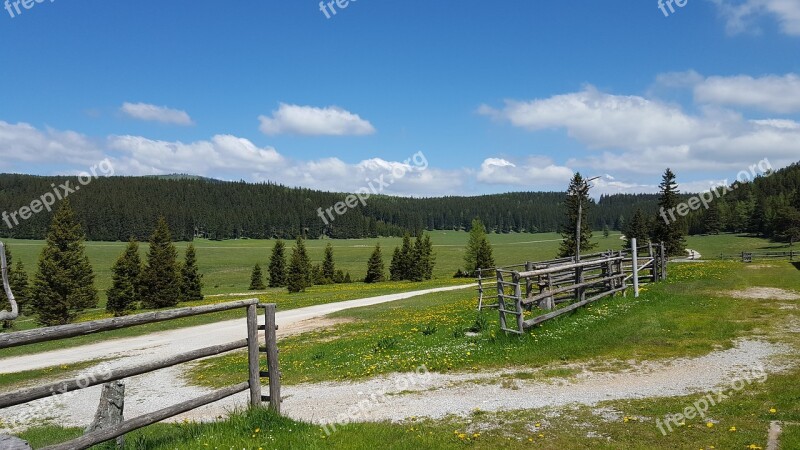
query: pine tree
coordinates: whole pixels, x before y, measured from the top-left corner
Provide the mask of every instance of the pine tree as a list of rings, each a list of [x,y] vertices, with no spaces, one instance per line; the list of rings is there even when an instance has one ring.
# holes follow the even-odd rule
[[[133,239],[131,239],[125,251],[118,259],[115,263],[112,269],[112,286],[107,293],[107,301],[106,310],[118,317],[126,314],[134,310],[141,291],[141,274],[143,269],[141,259],[139,255],[139,247],[137,242]]]
[[[401,251],[399,247],[395,247],[390,265],[390,281],[399,281],[403,280],[403,275],[401,265]]]
[[[565,203],[566,209],[566,220],[562,228],[561,234],[564,239],[561,244],[559,251],[559,257],[566,257],[575,256],[577,249],[577,228],[579,212],[581,217],[580,230],[580,250],[582,253],[592,249],[597,245],[591,243],[592,232],[590,223],[589,210],[590,202],[586,182],[580,173],[576,173],[572,179],[569,186]]]
[[[651,233],[651,229],[649,221],[641,209],[637,209],[634,214],[625,231],[625,248],[631,248],[631,243],[634,238],[637,240],[637,245],[642,245],[649,240]]]
[[[435,265],[436,259],[433,249],[433,245],[430,236],[426,234],[423,239],[422,245],[423,251],[422,250],[423,258],[421,263],[423,267],[423,279],[428,280],[433,279],[433,270]],[[494,264],[492,261],[492,267]]]
[[[720,211],[719,206],[716,201],[710,204],[704,216],[703,225],[705,233],[719,235],[722,227]],[[745,218],[746,221],[750,219]]]
[[[495,265],[492,253],[492,247],[488,240],[485,227],[480,219],[476,218],[472,222],[469,238],[464,259],[466,271],[471,275],[477,274],[477,269],[492,269]]]
[[[668,255],[683,255],[685,250],[685,219],[678,214],[674,214],[674,210],[680,202],[675,175],[668,167],[663,176],[660,185],[660,195],[658,203],[659,211],[653,233],[654,241],[664,243],[666,251]],[[669,214],[672,211],[676,219],[674,221]]]
[[[304,292],[311,284],[311,267],[309,259],[302,236],[298,236],[296,242],[295,247],[293,248],[287,275],[287,286],[290,293]]]
[[[398,269],[402,280],[410,280],[413,278],[414,266],[414,250],[410,235],[406,233],[403,239],[402,245],[400,249],[400,258],[398,264]]]
[[[253,269],[251,276],[251,278],[249,290],[254,291],[262,290],[266,289],[263,279],[263,275],[262,270],[260,264],[256,264]]]
[[[13,266],[13,257],[10,250],[8,245],[4,245],[4,250],[9,278],[9,282],[12,276]],[[10,303],[4,289],[0,287],[0,311],[8,309],[10,305]],[[19,301],[18,301],[16,292],[12,288],[12,290],[19,307]]]
[[[21,260],[17,260],[14,269],[9,274],[9,283],[15,298],[18,304],[19,309],[22,314],[27,315],[31,312],[29,279],[23,263]]]
[[[610,235],[610,230],[607,224],[603,226],[603,234],[604,238],[608,239]]]
[[[385,268],[381,251],[380,244],[377,244],[368,262],[367,273],[365,279],[365,283],[376,283],[385,281]]]
[[[46,240],[46,244],[40,255],[37,272],[31,293],[32,303],[39,316],[38,321],[44,326],[60,325],[72,322],[83,309],[97,307],[98,295],[94,285],[94,276],[91,265],[85,253],[84,236],[81,225],[77,220],[68,199],[65,199],[53,217]]]
[[[287,284],[286,261],[285,254],[285,243],[281,240],[277,240],[273,248],[269,265],[269,287],[285,287]]]
[[[199,273],[197,262],[195,247],[190,243],[187,248],[185,255],[185,259],[180,269],[181,275],[181,280],[180,289],[181,293],[180,300],[185,302],[188,301],[199,301],[203,299],[202,288],[202,281],[203,275]]]
[[[158,308],[173,307],[178,304],[181,294],[181,282],[177,257],[177,251],[172,241],[171,233],[165,219],[161,216],[149,241],[149,248],[146,265],[142,274],[142,305],[146,308]]]
[[[322,278],[323,284],[330,284],[334,282],[336,272],[335,267],[333,249],[332,245],[330,243],[325,247],[324,257],[321,270],[322,270]]]
[[[423,242],[421,234],[418,234],[412,250],[412,263],[409,269],[408,280],[411,281],[420,282],[424,280],[425,272],[425,251],[423,247]]]

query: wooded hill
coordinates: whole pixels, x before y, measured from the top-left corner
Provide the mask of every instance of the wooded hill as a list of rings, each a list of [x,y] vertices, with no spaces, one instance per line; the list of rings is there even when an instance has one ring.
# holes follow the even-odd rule
[[[189,240],[197,236],[216,239],[253,238],[292,238],[302,231],[311,239],[325,235],[335,238],[356,238],[382,236],[398,236],[418,230],[468,229],[473,218],[480,217],[490,232],[556,232],[564,219],[563,204],[566,194],[559,192],[524,192],[472,197],[412,198],[373,196],[363,205],[353,209],[326,225],[318,215],[318,208],[326,209],[345,199],[346,194],[325,192],[266,183],[226,182],[193,177],[171,176],[167,177],[114,177],[97,179],[69,197],[89,240],[125,241],[132,237],[142,240],[151,234],[153,225],[159,216],[165,216],[176,240]],[[14,212],[68,180],[75,186],[75,178],[0,174],[0,211]],[[622,229],[637,207],[655,215],[657,196],[641,194],[604,196],[591,208],[590,219],[593,228],[599,230],[606,226],[613,229]],[[9,229],[5,222],[0,222],[0,237],[39,239],[44,237],[52,214],[44,211]]]

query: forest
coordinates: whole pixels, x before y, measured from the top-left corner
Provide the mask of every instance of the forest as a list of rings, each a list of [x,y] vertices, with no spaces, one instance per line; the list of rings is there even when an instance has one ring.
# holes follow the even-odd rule
[[[250,238],[254,239],[275,238],[292,239],[299,235],[312,239],[323,237],[348,239],[383,236],[402,236],[408,232],[416,235],[419,230],[469,230],[472,219],[480,217],[489,232],[558,232],[564,221],[565,192],[521,192],[469,197],[413,198],[408,197],[376,196],[326,224],[317,214],[318,208],[327,208],[343,200],[347,194],[288,187],[271,183],[227,182],[204,178],[171,175],[164,177],[101,177],[69,197],[89,240],[98,241],[126,241],[132,238],[143,240],[149,236],[158,217],[164,216],[176,240],[185,241],[199,237],[220,240]],[[780,237],[793,217],[791,211],[800,209],[795,193],[800,185],[800,166],[792,165],[773,174],[742,185],[712,205],[711,209],[693,214],[685,222],[690,234],[711,233],[723,231],[752,233]],[[624,230],[638,208],[648,217],[656,217],[658,196],[654,194],[614,194],[591,200],[588,215],[592,229]],[[7,174],[0,174],[0,211],[16,211],[70,178]],[[53,213],[42,211],[12,227],[0,222],[0,238],[43,239]]]

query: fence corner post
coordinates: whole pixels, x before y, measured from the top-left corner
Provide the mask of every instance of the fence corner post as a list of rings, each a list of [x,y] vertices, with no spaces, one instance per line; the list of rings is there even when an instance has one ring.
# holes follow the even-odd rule
[[[638,256],[637,241],[636,237],[631,239],[632,261],[632,271],[633,279],[634,297],[637,298],[639,297],[639,284],[638,261]]]
[[[276,306],[275,304],[267,304],[265,307],[265,334],[269,382],[269,408],[277,414],[281,414],[281,373],[279,367],[279,353],[277,343]]]
[[[249,381],[250,404],[253,408],[261,405],[261,395],[260,362],[258,333],[257,304],[252,304],[247,307],[247,330]]]

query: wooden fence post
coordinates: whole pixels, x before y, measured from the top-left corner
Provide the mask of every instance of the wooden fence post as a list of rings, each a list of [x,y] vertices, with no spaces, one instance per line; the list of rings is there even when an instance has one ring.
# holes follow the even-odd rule
[[[478,267],[477,272],[477,276],[478,290],[479,298],[478,311],[482,311],[484,293],[482,279],[482,269]]]
[[[253,408],[261,405],[261,395],[260,360],[259,350],[258,331],[257,304],[247,306],[247,328],[249,380],[250,404]]]
[[[637,298],[639,297],[639,285],[638,262],[638,256],[637,241],[636,237],[631,239],[632,261],[632,271],[633,279],[634,297]]]
[[[276,304],[268,304],[265,308],[265,333],[269,383],[269,408],[276,413],[280,414],[281,410],[281,373],[279,367],[279,353],[276,332],[277,328],[276,321]]]
[[[505,299],[505,286],[503,276],[501,271],[497,269],[496,274],[497,283],[498,303],[499,318],[501,329],[506,329],[507,325],[505,313],[506,308]]]
[[[527,277],[526,280],[526,292],[525,294],[526,298],[530,298],[533,294],[533,281],[531,277]],[[525,271],[532,271],[533,269],[533,263],[528,261],[525,265]]]

